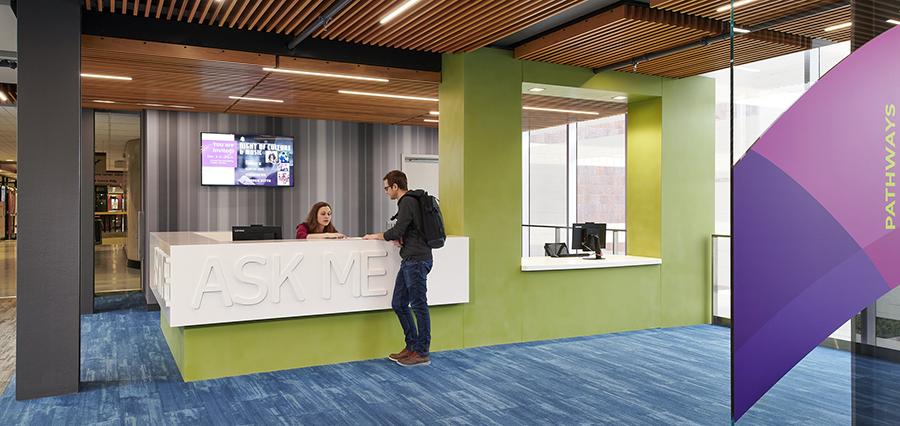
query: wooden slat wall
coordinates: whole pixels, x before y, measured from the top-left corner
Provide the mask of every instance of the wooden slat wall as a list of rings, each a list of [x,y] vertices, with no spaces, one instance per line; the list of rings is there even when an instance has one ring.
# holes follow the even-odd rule
[[[280,58],[270,55],[90,36],[82,36],[82,72],[133,77],[133,81],[124,81],[82,78],[83,104],[94,108],[135,110],[143,108],[181,110],[172,106],[186,106],[196,111],[213,112],[227,112],[393,124],[410,121],[439,108],[436,102],[389,99],[339,94],[340,89],[438,98],[439,73],[294,58]],[[275,67],[277,62],[282,68],[320,72],[386,78],[391,82],[384,83],[267,72],[262,67]],[[228,96],[247,96],[285,100],[283,104],[228,99]],[[432,127],[435,125],[419,120],[413,124]],[[95,100],[112,101],[116,104],[94,103]],[[165,106],[148,107],[140,104],[157,104]]]
[[[735,8],[735,21],[738,25],[749,26],[760,24],[778,18],[794,14],[814,8],[838,3],[842,0],[756,0],[752,2]],[[730,16],[730,11],[717,12],[718,7],[729,5],[730,0],[650,0],[650,7],[663,9],[728,21]]]
[[[479,49],[586,0],[494,0],[486,1],[432,0],[422,1],[384,26],[378,22],[389,12],[402,4],[407,0],[355,0],[313,36],[327,39],[434,52],[459,52]],[[170,20],[292,35],[299,34],[336,1],[329,0],[155,0],[83,0],[86,11],[140,15]]]

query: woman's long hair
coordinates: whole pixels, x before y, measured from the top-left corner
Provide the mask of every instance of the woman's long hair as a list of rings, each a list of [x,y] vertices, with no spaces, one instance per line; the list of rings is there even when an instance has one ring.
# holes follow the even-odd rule
[[[319,210],[323,207],[327,207],[333,210],[328,202],[317,202],[312,207],[309,212],[305,223],[310,234],[315,233],[337,233],[337,231],[333,224],[333,215],[332,220],[322,231],[317,231],[320,225],[319,224],[317,218]]]

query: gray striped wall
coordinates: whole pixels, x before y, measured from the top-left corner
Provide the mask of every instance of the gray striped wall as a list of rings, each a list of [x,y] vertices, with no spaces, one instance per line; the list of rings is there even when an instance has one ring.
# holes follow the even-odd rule
[[[328,201],[335,210],[335,226],[342,232],[354,236],[381,230],[396,208],[384,195],[380,178],[388,171],[400,167],[402,154],[437,154],[437,131],[432,128],[206,113],[147,111],[144,122],[147,157],[146,216],[148,231],[227,231],[234,225],[259,224],[281,224],[286,239],[293,237],[295,225],[304,220],[311,205],[318,201]],[[205,187],[200,185],[200,132],[260,134],[293,136],[295,140],[295,186],[291,188],[261,188]]]

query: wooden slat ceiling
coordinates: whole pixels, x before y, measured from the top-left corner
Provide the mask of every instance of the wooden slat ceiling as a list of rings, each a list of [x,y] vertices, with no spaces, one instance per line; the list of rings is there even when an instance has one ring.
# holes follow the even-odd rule
[[[675,48],[725,33],[728,27],[727,13],[716,13],[719,2],[704,0],[695,1],[668,0],[651,2],[651,7],[633,4],[621,5],[525,43],[516,47],[516,58],[595,68],[629,62],[646,55]],[[811,48],[813,39],[818,38],[836,42],[847,41],[851,35],[849,29],[825,32],[825,27],[849,21],[849,7],[840,7],[833,10],[736,37],[735,60],[739,65]],[[630,65],[619,70],[669,77],[686,77],[729,67],[729,41],[723,40],[639,64],[636,70]],[[833,0],[777,2],[758,0],[740,7],[749,26],[810,10],[820,10],[829,5],[833,7],[839,3]]]
[[[592,100],[557,97],[527,94],[523,94],[522,101],[523,107],[534,107],[576,111],[595,112],[599,115],[592,115],[574,114],[557,112],[539,111],[523,109],[522,114],[522,125],[523,131],[532,131],[567,124],[597,119],[627,113],[627,103],[607,102]]]
[[[420,1],[386,25],[379,22],[386,14],[403,4],[407,0],[355,0],[348,5],[327,25],[315,33],[313,37],[358,43],[441,53],[471,51],[488,45],[586,0],[436,0]],[[273,32],[279,34],[298,35],[336,1],[334,0],[99,0],[84,0],[84,8],[89,11],[132,15],[247,30]]]
[[[756,0],[750,3],[735,8],[735,23],[740,26],[751,26],[816,8],[843,2],[840,0]],[[730,14],[729,9],[718,13],[717,8],[729,5],[730,0],[650,0],[650,7],[668,10],[721,20],[728,21]]]
[[[436,102],[381,98],[339,94],[338,90],[384,93],[437,99],[440,74],[436,73],[302,59],[157,43],[89,36],[82,36],[82,73],[88,73],[132,77],[132,81],[82,78],[82,104],[92,108],[138,110],[143,108],[257,114],[395,124],[407,121],[439,108]],[[263,67],[275,67],[277,63],[282,68],[389,79],[389,83],[350,80],[325,77],[264,72]],[[229,99],[229,95],[284,100],[281,104]],[[415,124],[426,126],[435,125],[423,121]]]
[[[722,33],[725,29],[724,24],[719,21],[644,7],[631,5],[623,5],[568,26],[564,29],[539,38],[516,48],[516,57],[520,59],[552,62],[592,68],[600,67],[654,51],[670,48],[683,44],[687,41]],[[647,37],[653,33],[656,37]]]

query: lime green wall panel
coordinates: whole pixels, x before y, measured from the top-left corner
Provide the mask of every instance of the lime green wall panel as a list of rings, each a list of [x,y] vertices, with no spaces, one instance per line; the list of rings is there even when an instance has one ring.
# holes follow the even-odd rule
[[[710,322],[711,308],[711,236],[714,230],[715,80],[700,77],[664,81],[662,103],[663,136],[662,199],[662,282],[663,326],[675,326]]]
[[[183,370],[184,346],[184,328],[176,327],[170,327],[168,319],[163,311],[160,311],[160,328],[173,356],[176,364],[179,370]]]
[[[616,91],[626,93],[629,97],[629,101],[638,101],[648,99],[652,97],[658,97],[662,95],[662,83],[664,79],[657,77],[631,73],[612,71],[598,73],[581,86],[590,89]]]
[[[627,121],[626,190],[627,197],[626,202],[626,244],[628,253],[632,255],[652,257],[661,257],[662,221],[661,197],[662,185],[662,98],[653,98],[645,101],[630,103]]]
[[[599,334],[657,327],[659,322],[660,266],[641,266],[636,267],[583,270],[536,272],[523,273],[521,287],[523,302],[527,309],[527,314],[523,316],[523,340],[529,341]]]

